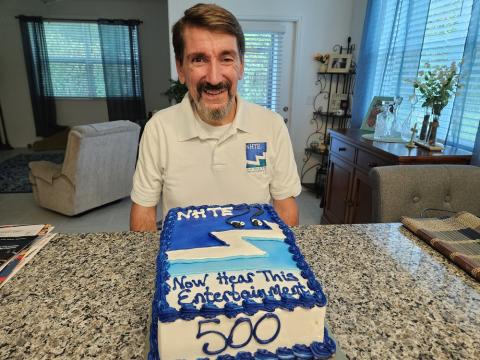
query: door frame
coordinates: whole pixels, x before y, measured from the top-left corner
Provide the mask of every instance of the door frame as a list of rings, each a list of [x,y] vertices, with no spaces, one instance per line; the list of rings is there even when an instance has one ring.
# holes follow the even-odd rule
[[[293,30],[292,59],[290,80],[291,88],[288,98],[289,104],[287,127],[290,133],[290,137],[293,139],[294,128],[292,125],[294,117],[295,108],[294,105],[297,101],[296,97],[298,85],[299,63],[297,60],[300,56],[301,33],[302,25],[302,18],[294,16],[293,17],[271,16],[273,17],[265,16],[238,16],[237,18],[240,23],[243,21],[276,22],[289,22],[293,24]]]

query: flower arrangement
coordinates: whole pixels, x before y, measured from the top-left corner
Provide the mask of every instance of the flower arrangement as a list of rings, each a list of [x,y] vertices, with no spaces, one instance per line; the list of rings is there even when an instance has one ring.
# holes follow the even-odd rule
[[[413,86],[415,91],[418,90],[424,101],[421,107],[430,107],[434,115],[440,116],[442,110],[448,103],[450,97],[455,94],[457,89],[460,87],[459,80],[459,75],[457,65],[454,61],[450,66],[444,65],[431,68],[429,63],[424,64],[426,69],[427,70],[418,72],[419,77],[413,81]]]
[[[315,53],[313,57],[313,59],[321,63],[322,64],[327,64],[330,56],[328,55],[330,54],[325,54]]]

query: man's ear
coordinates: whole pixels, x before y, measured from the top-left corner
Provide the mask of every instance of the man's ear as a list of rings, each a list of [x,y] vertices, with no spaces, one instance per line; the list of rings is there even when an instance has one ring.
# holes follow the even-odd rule
[[[182,65],[178,59],[176,61],[176,68],[179,80],[182,84],[185,84],[185,76]]]

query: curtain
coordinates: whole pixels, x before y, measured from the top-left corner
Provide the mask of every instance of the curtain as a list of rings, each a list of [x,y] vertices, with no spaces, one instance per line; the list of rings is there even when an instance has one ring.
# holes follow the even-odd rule
[[[460,76],[461,87],[454,101],[451,120],[447,138],[447,144],[457,144],[461,135],[466,140],[463,140],[464,146],[470,149],[474,147],[474,157],[476,157],[477,164],[480,165],[480,70],[480,38],[479,34],[480,16],[480,1],[476,0],[473,3],[471,19],[469,24]]]
[[[140,56],[138,41],[138,26],[140,22],[137,20],[110,20],[100,19],[98,22],[103,65],[108,112],[110,121],[117,120],[129,120],[137,123],[143,126],[146,121],[146,115],[142,80]]]
[[[42,17],[35,17],[19,16],[23,47],[26,66],[35,125],[36,135],[44,137],[50,136],[64,128],[56,124],[56,107],[50,71],[48,54]]]
[[[402,96],[405,100],[413,93],[412,85],[405,82],[405,79],[412,79],[416,77],[421,57],[423,41],[427,20],[430,0],[369,0],[368,2],[360,52],[357,64],[357,74],[356,89],[352,107],[352,127],[357,128],[361,126],[363,118],[373,97],[378,95],[387,96]],[[400,110],[408,111],[407,106],[403,105]]]

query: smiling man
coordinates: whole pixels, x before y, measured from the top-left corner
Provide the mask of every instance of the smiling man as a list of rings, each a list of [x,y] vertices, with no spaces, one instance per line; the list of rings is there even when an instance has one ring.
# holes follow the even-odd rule
[[[133,202],[131,211],[130,226],[133,231],[156,231],[156,208],[161,199],[163,216],[170,208],[194,205],[218,205],[248,203],[267,203],[271,201],[282,219],[290,226],[298,225],[298,208],[294,197],[300,194],[301,188],[288,131],[281,116],[260,106],[244,101],[237,92],[237,83],[243,77],[244,65],[245,41],[240,24],[230,12],[214,4],[198,4],[186,10],[183,17],[173,26],[172,37],[179,80],[187,86],[188,92],[181,103],[156,113],[147,124],[143,133],[131,197]]]

